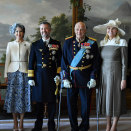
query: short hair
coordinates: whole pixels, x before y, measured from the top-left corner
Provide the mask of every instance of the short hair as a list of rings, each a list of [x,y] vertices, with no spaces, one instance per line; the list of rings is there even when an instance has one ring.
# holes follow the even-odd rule
[[[86,30],[86,26],[84,22],[79,21],[79,22],[76,23],[74,28],[75,30],[76,25],[79,23],[83,23],[85,27]]]
[[[42,24],[47,24],[51,30],[51,24],[50,23],[46,21],[42,21],[39,26]]]

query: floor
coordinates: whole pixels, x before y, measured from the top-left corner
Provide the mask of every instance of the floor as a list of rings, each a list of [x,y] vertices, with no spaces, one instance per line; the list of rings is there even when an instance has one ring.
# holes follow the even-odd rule
[[[0,113],[0,131],[12,131],[13,125],[12,114],[8,114],[4,112]],[[131,131],[131,110],[128,110],[127,114],[121,116],[119,121],[118,124],[117,131]],[[61,112],[60,126],[59,131],[68,131],[72,130],[70,128],[70,124],[68,116],[68,113],[66,112]],[[34,126],[35,119],[35,115],[32,113],[27,113],[26,115],[25,113],[24,126],[24,131],[31,131],[31,130]],[[96,111],[94,110],[91,111],[90,120],[90,130],[88,131],[97,131],[97,126],[96,115]],[[101,115],[99,115],[99,131],[105,131],[106,125],[105,116]],[[43,119],[43,130],[41,131],[48,131],[47,126],[47,119]],[[80,116],[80,112],[78,115],[78,122],[80,125],[81,120]],[[55,120],[57,124],[57,119],[55,119]]]

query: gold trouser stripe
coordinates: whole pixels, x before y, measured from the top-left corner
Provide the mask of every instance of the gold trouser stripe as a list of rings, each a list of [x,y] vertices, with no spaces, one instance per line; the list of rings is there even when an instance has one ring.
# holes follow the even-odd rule
[[[91,67],[91,64],[83,67],[75,67],[69,66],[71,69],[76,70],[81,70]]]

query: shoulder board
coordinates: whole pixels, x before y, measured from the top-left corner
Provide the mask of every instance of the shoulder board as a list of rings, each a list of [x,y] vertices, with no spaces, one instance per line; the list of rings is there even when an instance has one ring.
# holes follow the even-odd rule
[[[90,39],[94,41],[96,41],[98,40],[91,37],[87,37]]]
[[[72,36],[68,37],[64,39],[66,40],[74,37]]]

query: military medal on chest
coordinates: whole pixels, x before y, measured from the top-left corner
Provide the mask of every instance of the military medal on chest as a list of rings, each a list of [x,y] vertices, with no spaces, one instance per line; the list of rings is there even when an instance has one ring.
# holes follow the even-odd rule
[[[53,49],[52,54],[55,55],[56,53],[55,49],[54,51]]]
[[[49,50],[58,50],[59,46],[59,45],[52,44],[48,44]]]
[[[81,43],[81,48],[90,49],[91,48],[91,44],[89,43],[88,43],[84,42],[86,43]],[[88,49],[88,51],[89,51],[89,50]]]

